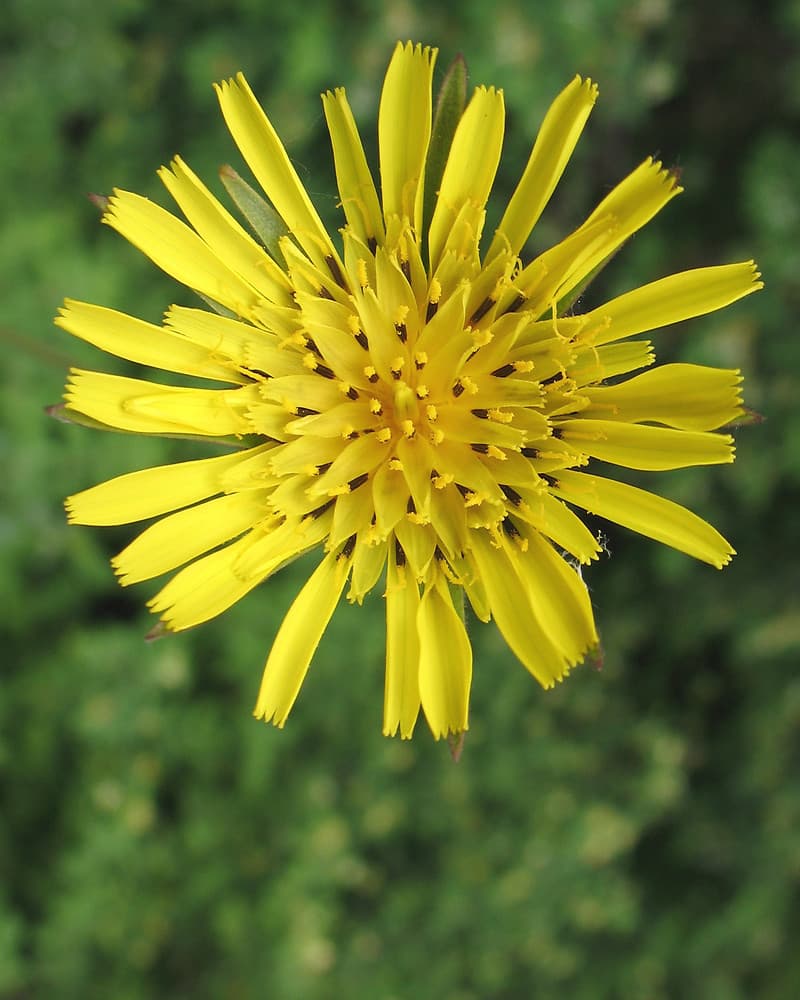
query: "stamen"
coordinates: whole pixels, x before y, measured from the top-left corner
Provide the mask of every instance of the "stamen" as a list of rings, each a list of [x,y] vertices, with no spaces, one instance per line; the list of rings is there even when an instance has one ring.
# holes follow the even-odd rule
[[[427,398],[429,394],[429,389],[425,384],[421,384],[417,386],[416,391],[417,398],[421,400]]]
[[[392,435],[392,431],[389,427],[385,427],[376,432],[376,438],[379,442],[384,443],[388,443],[391,439]]]
[[[320,298],[328,300],[334,300],[334,297],[331,293],[325,286],[321,286],[317,293]]]
[[[373,236],[369,236],[367,239],[367,244],[368,248],[373,255],[375,254],[377,247],[377,239]]]
[[[359,330],[355,335],[355,339],[364,350],[369,350],[369,345],[368,338],[364,332]]]
[[[323,357],[321,353],[313,338],[306,334],[304,334],[304,345],[319,358]]]
[[[348,383],[342,382],[339,387],[343,394],[353,401],[359,399],[359,393],[353,386]]]
[[[422,370],[428,362],[428,356],[426,352],[422,351],[417,351],[414,355],[414,360],[415,366],[417,370]]]
[[[401,421],[400,426],[406,438],[410,439],[414,437],[415,433],[415,427],[413,421],[410,419],[405,419]]]
[[[352,554],[356,544],[356,534],[352,534],[346,541],[342,549],[337,558],[338,560],[343,558],[348,559]]]
[[[518,311],[523,306],[526,301],[526,297],[521,293],[517,293],[515,298],[504,312],[511,313]]]
[[[513,413],[496,408],[489,409],[489,417],[493,420],[500,423],[507,424],[511,423],[513,420]]]
[[[497,302],[491,297],[487,297],[474,312],[469,321],[469,325],[476,325]]]
[[[368,481],[369,475],[366,473],[361,473],[348,482],[348,486],[351,492],[355,490]]]
[[[462,379],[457,379],[453,386],[452,391],[453,395],[457,398],[461,396],[465,390],[465,388],[461,380]]]
[[[363,371],[365,376],[370,383],[374,383],[378,381],[379,377],[377,372],[374,366],[369,365],[364,367]]]
[[[350,290],[336,258],[332,255],[326,255],[325,261],[336,283],[343,289],[347,291]]]
[[[407,339],[407,335],[406,318],[410,308],[404,304],[398,307],[394,324],[395,329],[401,342],[405,343]]]
[[[334,379],[336,378],[335,374],[331,368],[326,365],[322,364],[318,364],[314,369],[314,373],[322,376],[327,379]]]
[[[472,409],[471,412],[473,415],[481,419],[488,419],[489,415],[489,411],[487,409],[479,408],[477,409]]]
[[[438,411],[436,406],[432,404],[428,404],[426,407],[426,416],[430,422],[435,422],[438,417]]]
[[[525,446],[521,448],[521,454],[525,457],[531,459],[536,459],[540,457],[540,451],[538,448]]]
[[[398,539],[395,537],[395,557],[396,565],[399,567],[405,566],[406,562],[406,558],[405,553]]]
[[[318,415],[320,411],[313,409],[301,406],[295,406],[292,411],[295,416],[300,417],[304,417],[309,416]]]
[[[319,507],[309,512],[307,516],[316,519],[322,516],[326,511],[332,507],[335,502],[335,499],[330,499]]]
[[[527,551],[528,545],[527,539],[523,538],[516,526],[513,522],[510,517],[506,516],[501,523],[502,528],[507,537],[514,541],[523,552]]]
[[[398,356],[391,362],[390,369],[392,377],[396,380],[400,379],[405,363],[405,358],[401,356]]]
[[[481,454],[488,454],[489,450],[489,445],[485,443],[472,443],[470,446],[472,449],[474,451]]]
[[[509,376],[515,372],[515,365],[512,363],[507,363],[499,368],[490,373],[493,377],[504,378]]]
[[[362,290],[366,289],[369,285],[368,272],[366,262],[363,258],[359,258],[357,262],[357,277],[359,285]]]
[[[515,507],[519,507],[522,503],[522,498],[519,493],[510,486],[503,484],[499,484],[502,491],[506,497]]]
[[[383,409],[381,401],[375,397],[371,397],[369,403],[370,411],[375,415],[380,417],[383,413]]]

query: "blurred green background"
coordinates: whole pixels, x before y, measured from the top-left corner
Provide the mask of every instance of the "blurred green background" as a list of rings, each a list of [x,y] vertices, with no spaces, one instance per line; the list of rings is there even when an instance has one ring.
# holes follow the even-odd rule
[[[1,371],[0,596],[3,660],[0,708],[0,995],[4,998],[373,998],[377,1000],[515,998],[795,998],[800,981],[798,724],[800,717],[798,571],[800,479],[800,344],[794,324],[800,304],[800,4],[796,1],[563,0],[559,3],[240,0],[161,4],[151,0],[7,0],[0,26]],[[61,497],[123,471],[212,453],[200,446],[97,433],[48,420],[42,407],[59,399],[68,364],[128,372],[50,325],[64,295],[104,303],[156,321],[169,303],[193,301],[99,221],[84,193],[124,186],[167,202],[153,171],[178,151],[215,187],[219,164],[240,161],[220,117],[210,82],[244,69],[327,219],[336,224],[333,176],[318,93],[344,83],[372,154],[379,83],[396,38],[439,45],[438,78],[457,51],[467,56],[472,81],[504,87],[509,121],[497,198],[511,190],[549,100],[577,71],[597,79],[602,95],[573,162],[530,246],[534,251],[565,234],[613,184],[651,152],[682,168],[686,192],[618,255],[586,303],[685,267],[757,258],[768,288],[728,310],[656,335],[658,356],[744,368],[748,403],[768,419],[738,432],[736,465],[649,479],[717,524],[741,553],[724,573],[602,524],[612,554],[587,572],[606,653],[603,671],[581,668],[560,688],[545,694],[505,650],[493,627],[473,627],[476,662],[470,730],[460,764],[420,726],[412,744],[381,738],[383,610],[379,595],[363,610],[343,605],[326,635],[289,724],[281,733],[250,718],[264,657],[306,568],[288,569],[219,620],[183,636],[145,645],[145,601],[156,585],[119,589],[107,564],[133,531],[66,527]]]

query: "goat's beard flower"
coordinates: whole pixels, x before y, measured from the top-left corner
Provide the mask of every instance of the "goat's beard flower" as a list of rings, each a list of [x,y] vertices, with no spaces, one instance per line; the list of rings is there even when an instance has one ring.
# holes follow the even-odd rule
[[[386,75],[379,111],[380,198],[344,90],[323,94],[345,224],[340,244],[329,236],[273,128],[241,75],[216,87],[230,133],[272,205],[225,167],[222,176],[260,238],[252,239],[179,158],[159,173],[189,224],[134,193],[115,191],[103,219],[172,276],[200,294],[215,311],[172,306],[160,327],[96,305],[67,301],[56,322],[71,333],[131,362],[222,383],[222,388],[176,386],[82,370],[70,372],[64,415],[127,432],[237,439],[233,453],[126,474],[68,498],[69,520],[84,524],[121,524],[159,517],[112,561],[123,585],[180,569],[150,602],[163,631],[178,632],[215,617],[303,552],[324,553],[280,626],[268,659],[254,714],[283,726],[342,591],[355,603],[384,580],[387,619],[384,734],[411,737],[421,707],[435,738],[466,731],[473,655],[464,620],[464,594],[480,621],[494,620],[512,651],[545,688],[560,679],[598,645],[590,600],[578,567],[598,557],[599,542],[572,508],[592,512],[721,568],[734,552],[712,526],[674,502],[592,471],[592,460],[652,471],[733,461],[732,437],[714,431],[742,416],[739,372],[685,364],[655,366],[651,343],[634,336],[720,308],[761,287],[753,262],[686,271],[646,285],[580,315],[567,309],[589,276],[681,190],[674,175],[649,158],[613,189],[578,230],[527,264],[519,254],[558,182],[596,99],[596,86],[577,76],[551,105],[522,176],[486,249],[480,249],[486,204],[500,157],[504,123],[503,92],[479,86],[444,142],[431,141],[434,49],[398,44]]]

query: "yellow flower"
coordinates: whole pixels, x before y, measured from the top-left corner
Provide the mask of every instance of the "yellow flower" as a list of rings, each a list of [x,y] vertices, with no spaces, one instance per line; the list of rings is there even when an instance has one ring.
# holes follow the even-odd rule
[[[577,76],[554,101],[498,227],[481,252],[485,208],[500,157],[504,126],[503,92],[479,86],[459,118],[440,176],[432,172],[432,74],[436,51],[399,43],[386,74],[379,111],[380,197],[343,89],[323,94],[345,224],[340,242],[328,234],[271,125],[241,74],[216,88],[232,136],[275,211],[228,169],[225,177],[262,239],[252,239],[179,158],[159,174],[189,225],[141,196],[116,190],[103,219],[172,276],[200,294],[215,311],[172,306],[160,327],[96,305],[67,301],[56,322],[71,333],[131,362],[220,383],[220,388],[193,388],[73,369],[66,393],[66,412],[100,426],[138,433],[238,438],[240,451],[131,473],[76,494],[66,501],[71,522],[114,525],[159,517],[112,561],[123,585],[179,570],[149,604],[168,632],[187,629],[216,616],[303,552],[320,549],[323,557],[293,603],[270,652],[254,714],[282,727],[342,591],[354,602],[384,580],[387,623],[384,734],[411,737],[421,707],[435,738],[466,731],[473,655],[464,622],[463,594],[480,620],[494,619],[510,648],[545,688],[561,678],[598,643],[589,596],[577,567],[597,558],[599,543],[572,508],[593,512],[721,568],[734,552],[713,527],[676,503],[593,472],[592,460],[653,471],[733,461],[732,437],[714,431],[742,416],[739,372],[685,364],[653,365],[652,345],[636,335],[721,308],[761,287],[753,261],[684,272],[636,289],[581,315],[566,311],[568,304],[597,268],[681,190],[674,175],[649,158],[617,185],[574,233],[527,264],[519,256],[566,165],[598,94],[594,84]]]

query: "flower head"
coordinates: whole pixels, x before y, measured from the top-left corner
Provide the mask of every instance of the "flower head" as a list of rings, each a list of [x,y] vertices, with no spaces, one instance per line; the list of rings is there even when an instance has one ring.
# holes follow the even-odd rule
[[[590,601],[578,567],[595,559],[601,547],[575,510],[593,512],[721,568],[734,551],[710,525],[676,503],[594,472],[592,460],[652,471],[733,461],[733,439],[715,431],[742,416],[739,372],[684,364],[654,366],[652,344],[636,335],[718,309],[761,287],[753,262],[687,271],[653,282],[580,315],[568,307],[589,276],[681,190],[674,175],[649,158],[618,184],[574,233],[529,262],[519,254],[560,178],[598,94],[594,84],[577,76],[551,104],[528,162],[495,232],[482,244],[485,209],[500,158],[504,124],[503,92],[480,86],[453,123],[443,167],[437,175],[431,135],[434,49],[398,44],[385,77],[379,116],[380,196],[343,89],[323,94],[345,224],[339,241],[327,232],[273,128],[241,75],[216,87],[223,116],[270,205],[227,168],[222,176],[260,238],[249,236],[180,158],[159,173],[187,223],[134,193],[114,191],[103,219],[172,276],[200,294],[212,308],[171,307],[160,327],[99,306],[68,300],[56,322],[71,333],[131,362],[218,383],[202,389],[73,369],[66,393],[66,413],[101,426],[136,433],[236,438],[241,448],[223,455],[126,474],[67,499],[71,522],[114,525],[159,517],[112,561],[123,585],[179,570],[149,603],[167,631],[184,630],[218,615],[301,553],[318,549],[322,557],[283,621],[266,665],[255,714],[282,727],[342,592],[358,603],[378,583],[385,589],[387,627],[384,732],[410,738],[421,707],[436,738],[466,730],[473,653],[464,623],[464,594],[479,620],[494,620],[513,652],[545,688],[564,677],[598,642]]]

